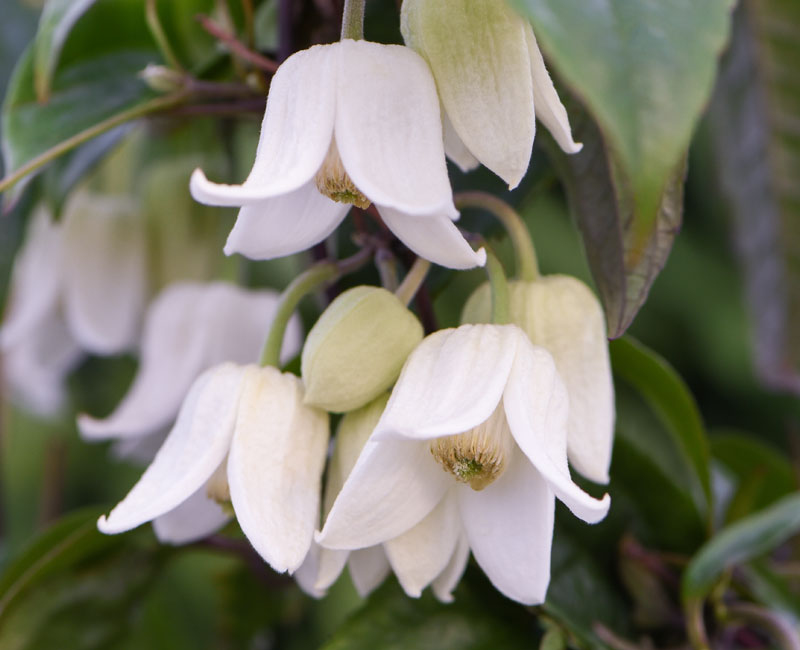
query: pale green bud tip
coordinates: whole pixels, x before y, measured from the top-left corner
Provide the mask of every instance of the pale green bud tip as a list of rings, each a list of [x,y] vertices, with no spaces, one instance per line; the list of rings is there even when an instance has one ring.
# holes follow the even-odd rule
[[[157,92],[164,93],[169,93],[180,89],[184,83],[184,79],[182,75],[174,70],[164,66],[153,64],[148,64],[138,75],[149,87]]]
[[[302,355],[302,377],[306,388],[305,403],[333,412],[346,412],[363,406],[385,391],[395,382],[406,359],[423,338],[423,329],[417,318],[391,293],[378,287],[360,286],[344,292],[326,309],[309,334]]]

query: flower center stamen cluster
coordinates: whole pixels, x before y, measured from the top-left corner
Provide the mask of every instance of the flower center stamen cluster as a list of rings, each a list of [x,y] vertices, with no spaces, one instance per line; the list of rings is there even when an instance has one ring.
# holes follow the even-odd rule
[[[337,202],[352,204],[359,208],[364,209],[368,208],[371,202],[355,185],[347,173],[341,160],[335,140],[331,144],[325,159],[315,177],[315,183],[319,192]]]
[[[438,438],[430,442],[430,450],[437,462],[459,481],[467,484],[476,491],[482,490],[492,483],[505,471],[513,442],[505,418],[501,403],[489,419],[480,425],[464,433]]]

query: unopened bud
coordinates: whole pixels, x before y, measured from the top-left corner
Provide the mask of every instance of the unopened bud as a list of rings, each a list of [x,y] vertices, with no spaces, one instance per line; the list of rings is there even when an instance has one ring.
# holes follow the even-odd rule
[[[389,388],[396,380],[406,359],[423,338],[423,328],[417,319],[396,296],[384,289],[367,286],[359,286],[344,292],[327,308],[309,333],[302,355],[302,376],[306,389],[305,402],[332,412],[346,412],[363,406]]]
[[[164,93],[168,93],[176,91],[183,87],[185,81],[182,74],[168,67],[154,64],[148,64],[138,75],[149,87],[157,92]]]

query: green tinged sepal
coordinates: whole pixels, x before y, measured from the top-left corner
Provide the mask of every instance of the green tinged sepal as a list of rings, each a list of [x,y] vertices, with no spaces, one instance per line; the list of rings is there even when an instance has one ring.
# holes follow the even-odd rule
[[[420,322],[395,295],[381,287],[359,286],[346,291],[334,300],[321,316],[308,335],[301,359],[302,377],[306,387],[305,403],[333,412],[347,412],[365,405],[391,386],[396,380],[407,357],[422,340],[424,333]]]

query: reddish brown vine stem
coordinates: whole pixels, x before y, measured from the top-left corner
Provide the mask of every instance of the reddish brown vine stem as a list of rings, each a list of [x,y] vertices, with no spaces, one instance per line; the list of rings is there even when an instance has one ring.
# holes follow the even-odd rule
[[[279,64],[276,62],[250,49],[233,35],[222,28],[207,16],[198,13],[195,18],[207,32],[222,42],[237,56],[242,59],[247,61],[260,69],[272,74],[277,71]]]

